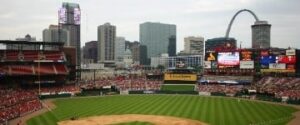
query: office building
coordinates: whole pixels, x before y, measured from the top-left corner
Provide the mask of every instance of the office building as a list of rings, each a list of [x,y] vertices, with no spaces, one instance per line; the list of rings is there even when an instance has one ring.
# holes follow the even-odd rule
[[[188,54],[195,55],[203,55],[204,51],[204,39],[203,37],[199,37],[189,36],[190,37],[185,37],[184,40],[184,52]]]
[[[70,47],[75,47],[76,49],[76,62],[77,68],[80,68],[81,58],[81,52],[80,47],[81,49],[80,42],[80,16],[81,16],[79,4],[73,3],[64,2],[62,5],[62,8],[60,8],[59,13],[59,24],[60,28],[61,28],[68,31],[69,36],[66,38],[68,38],[68,42],[63,46]],[[58,34],[61,35],[65,35],[63,34]],[[59,36],[58,38],[60,38]]]
[[[140,24],[140,39],[141,45],[146,46],[147,48],[147,58],[148,60],[152,57],[156,57],[161,55],[163,53],[167,53],[171,55],[174,55],[176,52],[176,25],[170,24],[166,24],[149,22],[145,22],[145,23]],[[148,62],[148,63],[142,65],[149,65],[149,62],[150,61],[145,61]]]
[[[70,42],[69,40],[70,36],[69,35],[69,31],[65,29],[59,28],[59,26],[57,25],[50,25],[49,28],[43,30],[43,41],[48,42],[64,42],[65,46],[70,46]]]
[[[115,60],[118,61],[122,61],[124,57],[125,49],[126,48],[125,45],[125,38],[123,37],[116,37],[115,46]]]
[[[105,24],[98,26],[98,62],[103,63],[114,63],[115,57],[115,49],[116,31],[116,26],[112,25],[109,23],[105,23]]]
[[[270,48],[270,39],[271,25],[266,21],[256,21],[254,25],[250,26],[252,27],[252,48]]]
[[[95,63],[97,62],[97,55],[98,51],[97,46],[97,41],[89,41],[91,42],[86,42],[84,47],[83,48],[83,59],[88,60],[93,60],[90,62]]]

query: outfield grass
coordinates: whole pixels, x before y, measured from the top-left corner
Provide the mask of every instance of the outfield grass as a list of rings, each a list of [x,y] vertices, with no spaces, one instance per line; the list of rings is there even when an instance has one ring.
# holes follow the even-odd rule
[[[290,107],[246,100],[242,100],[238,101],[237,99],[220,97],[193,96],[191,95],[130,95],[128,96],[117,96],[95,97],[80,98],[58,99],[54,102],[56,104],[57,108],[27,121],[28,125],[54,125],[59,121],[64,120],[68,120],[72,117],[76,116],[81,117],[85,117],[99,115],[135,114],[163,115],[187,118],[202,121],[214,125],[248,125],[252,123],[261,123],[278,125],[285,124],[292,118],[292,114],[297,109]]]
[[[161,88],[162,91],[194,91],[194,89],[195,85],[176,85],[172,84],[174,85],[162,85]]]

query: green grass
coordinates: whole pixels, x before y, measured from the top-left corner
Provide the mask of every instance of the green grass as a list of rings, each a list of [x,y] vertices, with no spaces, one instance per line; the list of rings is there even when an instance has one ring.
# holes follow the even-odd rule
[[[78,98],[58,99],[54,102],[58,108],[33,118],[27,121],[28,125],[55,125],[58,121],[67,120],[74,116],[83,117],[102,115],[134,114],[139,114],[160,115],[180,117],[202,121],[214,125],[249,125],[250,123],[274,125],[279,125],[286,124],[292,117],[292,113],[296,111],[296,108],[247,100],[236,101],[238,99],[230,98],[183,95],[131,95],[127,96],[116,96],[96,97]]]
[[[154,125],[151,123],[147,122],[133,121],[135,122],[129,122],[123,123],[111,124],[114,125]]]
[[[194,89],[195,85],[162,85],[161,90],[166,91],[194,91]]]

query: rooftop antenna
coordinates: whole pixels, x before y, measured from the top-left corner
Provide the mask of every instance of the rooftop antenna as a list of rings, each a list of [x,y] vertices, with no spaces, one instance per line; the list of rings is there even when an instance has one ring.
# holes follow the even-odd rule
[[[242,49],[242,41],[240,41],[240,49]]]

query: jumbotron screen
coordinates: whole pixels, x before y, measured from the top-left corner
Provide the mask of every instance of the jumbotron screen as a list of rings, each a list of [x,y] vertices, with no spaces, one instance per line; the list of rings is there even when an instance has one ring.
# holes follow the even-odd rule
[[[219,52],[218,55],[218,65],[221,66],[235,66],[239,65],[240,61],[240,59],[239,52]]]

